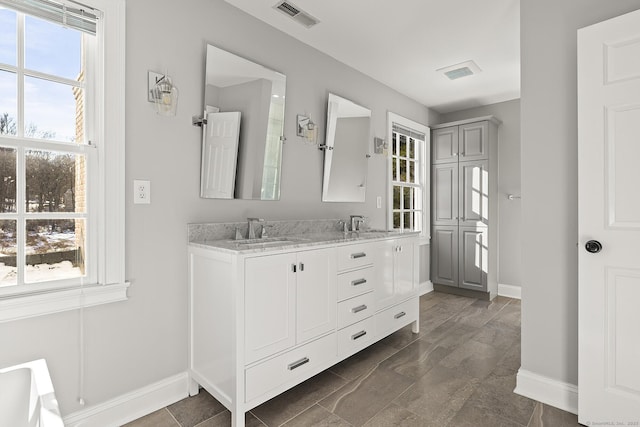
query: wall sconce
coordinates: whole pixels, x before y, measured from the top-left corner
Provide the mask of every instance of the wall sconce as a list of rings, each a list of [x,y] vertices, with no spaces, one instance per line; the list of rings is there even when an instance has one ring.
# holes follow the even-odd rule
[[[148,71],[148,101],[153,103],[157,114],[167,116],[175,116],[177,108],[178,96],[178,90],[173,84],[169,75]]]
[[[388,146],[387,142],[383,139],[378,137],[374,137],[374,153],[377,154],[386,154],[387,152]]]
[[[301,115],[297,115],[297,121],[296,132],[297,136],[302,137],[310,144],[315,144],[317,137],[317,127],[315,123],[307,116]]]

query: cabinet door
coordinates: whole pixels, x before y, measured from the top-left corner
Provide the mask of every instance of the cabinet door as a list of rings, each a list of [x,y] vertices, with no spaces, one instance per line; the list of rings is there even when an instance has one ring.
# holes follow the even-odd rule
[[[460,227],[459,232],[460,235],[459,240],[460,250],[459,257],[459,287],[462,288],[483,291],[487,291],[488,252],[487,227]]]
[[[487,226],[489,221],[489,194],[488,183],[489,179],[488,174],[488,160],[478,160],[480,161],[459,162],[459,181],[460,185],[459,192],[459,226]]]
[[[296,274],[292,269],[296,264],[296,254],[281,254],[247,259],[245,263],[245,363],[250,363],[294,345],[296,336],[295,316],[296,290],[295,286]]]
[[[433,225],[458,225],[458,206],[459,202],[458,187],[459,175],[457,163],[448,163],[444,164],[433,165],[432,170],[432,221]]]
[[[457,162],[458,158],[459,131],[457,126],[450,127],[439,129],[435,129],[432,133],[432,163],[435,164],[453,162]]]
[[[399,239],[395,241],[396,243],[396,250],[394,258],[394,271],[395,293],[396,300],[399,301],[409,296],[415,291],[417,279],[414,275],[415,271],[414,266],[414,251],[419,250],[413,242],[407,239]]]
[[[472,123],[459,126],[459,157],[460,161],[484,159],[488,159],[489,152],[488,141],[488,122],[484,121],[482,122]]]
[[[376,260],[376,288],[375,292],[376,300],[376,310],[380,310],[401,301],[412,294],[416,289],[416,282],[417,278],[415,273],[414,266],[415,251],[417,249],[413,241],[406,239],[398,239],[381,242],[378,248],[378,256]]]
[[[296,313],[296,324],[297,330],[296,335],[298,344],[335,329],[337,316],[337,277],[336,258],[334,249],[324,249],[298,253],[298,266],[296,276],[296,292],[297,296]]]
[[[433,227],[431,247],[431,274],[432,282],[437,284],[458,287],[458,226],[439,226]]]
[[[394,257],[396,250],[396,242],[393,240],[386,240],[378,243],[375,249],[375,261],[374,266],[375,272],[375,289],[376,311],[393,304],[395,294],[394,269]]]

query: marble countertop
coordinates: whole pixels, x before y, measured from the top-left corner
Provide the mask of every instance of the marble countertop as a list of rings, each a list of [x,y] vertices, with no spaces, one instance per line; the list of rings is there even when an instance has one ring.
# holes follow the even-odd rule
[[[222,252],[236,254],[247,254],[288,249],[295,249],[316,246],[349,243],[371,240],[381,240],[398,237],[418,236],[419,232],[407,232],[372,230],[355,232],[333,232],[313,233],[295,234],[269,237],[260,239],[243,239],[239,240],[229,239],[211,240],[195,238],[189,242],[189,246],[216,250]]]

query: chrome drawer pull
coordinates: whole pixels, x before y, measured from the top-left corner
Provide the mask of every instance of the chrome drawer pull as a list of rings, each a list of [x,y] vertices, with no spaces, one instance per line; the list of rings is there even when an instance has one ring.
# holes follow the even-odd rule
[[[394,317],[394,319],[398,319],[405,316],[406,314],[405,312],[401,312],[397,314]]]
[[[293,370],[309,362],[310,360],[309,358],[305,357],[301,359],[288,365],[288,370]]]
[[[353,335],[352,335],[351,339],[354,340],[356,340],[366,335],[367,332],[363,330]]]
[[[366,253],[362,252],[358,253],[351,254],[351,259],[354,259],[366,257]]]
[[[365,279],[359,279],[351,282],[352,287],[353,286],[357,286],[363,284],[364,284],[368,281]]]
[[[352,313],[357,313],[367,309],[368,308],[367,305],[363,304],[362,305],[355,307],[351,309]]]

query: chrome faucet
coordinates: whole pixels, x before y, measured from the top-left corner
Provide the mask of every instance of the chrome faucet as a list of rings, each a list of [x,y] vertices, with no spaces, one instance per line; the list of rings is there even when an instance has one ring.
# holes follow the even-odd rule
[[[264,223],[265,221],[264,219],[260,218],[247,218],[248,224],[248,234],[247,238],[250,239],[255,239],[256,237],[256,233],[255,224],[258,223]]]
[[[360,226],[364,221],[365,220],[364,216],[360,215],[350,215],[351,231],[360,231]]]

